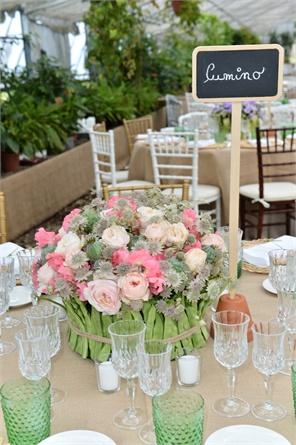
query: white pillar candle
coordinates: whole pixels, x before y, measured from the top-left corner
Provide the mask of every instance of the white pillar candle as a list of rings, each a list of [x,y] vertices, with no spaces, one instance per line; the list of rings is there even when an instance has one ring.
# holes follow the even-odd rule
[[[179,360],[177,364],[178,368],[178,379],[180,384],[187,385],[193,385],[200,382],[200,360],[199,356],[189,355],[185,355],[177,359]]]
[[[109,361],[100,363],[96,362],[96,369],[98,386],[99,390],[104,391],[117,391],[119,388],[119,377],[113,366],[112,362]]]

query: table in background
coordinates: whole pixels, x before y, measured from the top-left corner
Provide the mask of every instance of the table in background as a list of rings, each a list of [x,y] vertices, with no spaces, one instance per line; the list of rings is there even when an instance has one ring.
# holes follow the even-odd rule
[[[101,432],[108,435],[119,445],[140,445],[140,441],[137,436],[137,432],[118,429],[112,423],[112,418],[115,412],[127,406],[128,402],[125,390],[125,382],[122,383],[120,392],[106,395],[97,390],[94,364],[89,360],[84,360],[78,355],[70,350],[67,344],[66,322],[62,322],[62,349],[52,362],[52,371],[51,376],[54,386],[61,388],[67,392],[65,401],[54,406],[54,418],[52,424],[52,433],[76,429],[86,429]],[[202,361],[201,383],[188,391],[198,391],[205,398],[205,439],[214,431],[225,426],[236,424],[249,424],[260,425],[274,430],[284,435],[294,445],[296,437],[296,424],[293,413],[290,377],[279,374],[274,377],[275,388],[274,395],[274,400],[287,408],[288,414],[284,420],[270,424],[257,420],[251,415],[235,419],[229,419],[221,417],[215,414],[211,407],[215,399],[227,395],[227,374],[226,369],[219,365],[213,357],[213,342],[210,338],[205,347],[200,350]],[[263,290],[262,282],[267,276],[244,272],[239,282],[239,291],[247,296],[253,318],[259,320],[266,320],[275,316],[277,308],[277,298]],[[265,396],[264,392],[263,377],[253,367],[251,357],[252,344],[250,345],[248,362],[237,370],[237,394],[247,400],[251,405],[263,400]],[[19,377],[16,352],[0,358],[0,381],[3,382],[10,379]],[[152,402],[137,388],[136,405],[144,407],[149,416]],[[3,339],[12,339],[15,330],[3,329]],[[2,415],[0,416],[0,437],[5,435]],[[14,316],[22,317],[23,309],[11,311]]]

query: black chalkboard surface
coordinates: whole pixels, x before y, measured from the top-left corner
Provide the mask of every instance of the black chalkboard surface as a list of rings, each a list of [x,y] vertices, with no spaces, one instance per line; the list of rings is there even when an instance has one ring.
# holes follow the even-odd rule
[[[281,94],[282,60],[283,56],[282,49],[279,45],[246,45],[248,46],[212,47],[200,47],[195,49],[193,53],[193,97],[197,99],[225,99],[231,101],[238,98],[274,98]]]

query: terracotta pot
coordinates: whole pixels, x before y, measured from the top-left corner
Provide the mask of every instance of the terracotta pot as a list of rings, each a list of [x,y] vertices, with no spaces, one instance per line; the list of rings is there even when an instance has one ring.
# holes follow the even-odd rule
[[[179,15],[181,11],[182,7],[182,4],[183,0],[173,0],[171,1],[172,7],[176,15]]]
[[[248,328],[248,342],[252,342],[253,338],[252,330],[251,330],[253,323],[251,315],[248,304],[245,297],[243,295],[236,293],[234,299],[230,298],[230,294],[225,294],[220,297],[216,310],[216,312],[227,311],[237,311],[242,312],[246,314],[250,317],[250,322]],[[214,331],[212,325],[210,332],[212,337],[214,337]]]
[[[17,170],[18,170],[20,162],[19,158],[19,154],[11,153],[12,152],[1,151],[1,158],[2,168],[3,172],[13,172]]]

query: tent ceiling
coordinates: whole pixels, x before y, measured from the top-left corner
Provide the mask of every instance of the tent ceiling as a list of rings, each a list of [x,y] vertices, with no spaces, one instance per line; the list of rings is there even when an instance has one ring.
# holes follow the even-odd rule
[[[247,26],[257,33],[262,36],[267,36],[272,30],[291,30],[296,19],[296,0],[202,0],[202,10],[206,12],[212,13],[227,21],[234,27]],[[54,25],[54,21],[57,21],[56,25],[64,25],[70,27],[72,23],[82,20],[84,14],[89,8],[90,4],[90,0],[1,0],[0,6],[2,10],[10,10],[21,8],[31,19],[44,21],[44,24]],[[148,0],[140,0],[143,6],[144,12],[149,24],[149,17],[154,18],[159,15],[159,11],[154,8]],[[156,0],[161,10],[164,6],[165,0]],[[161,26],[160,22],[157,28],[159,33]]]

